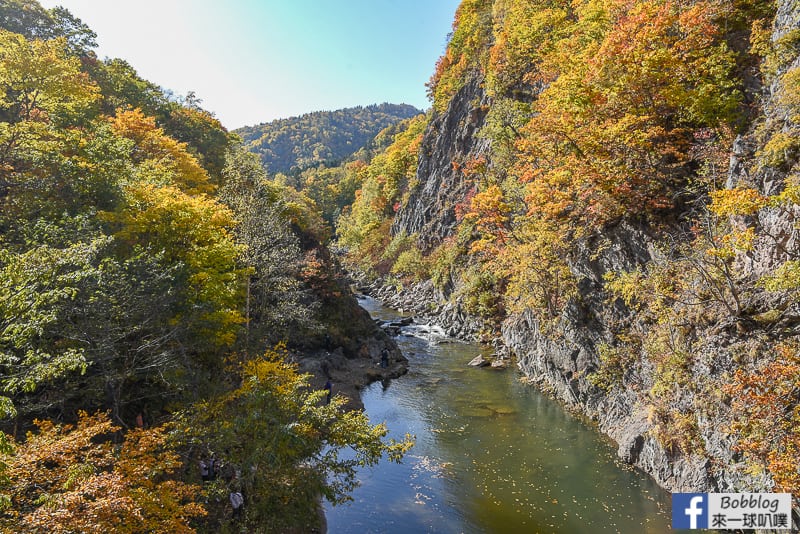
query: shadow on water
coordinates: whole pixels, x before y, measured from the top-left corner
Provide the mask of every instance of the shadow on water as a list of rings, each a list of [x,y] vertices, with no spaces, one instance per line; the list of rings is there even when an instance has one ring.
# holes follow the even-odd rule
[[[469,368],[465,364],[484,349],[476,345],[457,343],[435,343],[417,336],[401,335],[397,342],[410,361],[410,373],[390,383],[375,383],[363,392],[362,399],[372,423],[385,422],[394,438],[409,433],[416,435],[416,444],[401,464],[383,463],[359,473],[360,487],[354,491],[352,504],[326,508],[329,533],[485,532],[602,533],[669,533],[669,496],[647,476],[619,462],[609,441],[565,412],[561,406],[519,382],[517,372]],[[382,307],[374,300],[365,299],[360,302],[375,318],[390,319],[398,315]]]

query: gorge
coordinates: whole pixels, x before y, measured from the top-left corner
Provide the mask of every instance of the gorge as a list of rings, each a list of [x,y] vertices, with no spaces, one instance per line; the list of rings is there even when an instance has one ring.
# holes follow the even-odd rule
[[[670,496],[645,475],[616,459],[614,449],[597,431],[563,410],[562,406],[521,381],[513,370],[476,369],[465,364],[477,354],[486,354],[487,347],[456,341],[430,325],[413,323],[401,328],[396,340],[409,361],[409,373],[395,380],[375,383],[360,393],[371,421],[384,421],[397,439],[408,433],[415,435],[415,445],[400,465],[386,462],[361,470],[352,503],[326,508],[327,527],[330,533],[395,532],[576,532],[663,533],[669,529]],[[359,302],[377,319],[397,322],[397,314],[366,297]]]
[[[342,504],[352,496],[367,508],[328,508],[331,530],[386,516],[385,529],[401,528],[403,515],[420,528],[579,530],[585,525],[611,530],[664,532],[667,492],[778,492],[800,495],[800,6],[795,0],[463,0],[427,88],[431,109],[385,103],[304,114],[230,132],[190,91],[184,98],[141,77],[125,59],[98,58],[95,32],[64,8],[45,9],[35,0],[0,0],[0,529],[6,531],[289,532],[322,530],[321,503]],[[355,291],[378,300],[360,299],[378,318],[407,318],[383,330],[358,304]],[[508,370],[466,368],[478,354]]]

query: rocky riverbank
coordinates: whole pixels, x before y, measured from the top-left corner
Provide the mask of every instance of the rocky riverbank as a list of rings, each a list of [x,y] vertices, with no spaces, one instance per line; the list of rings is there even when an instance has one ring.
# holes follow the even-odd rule
[[[305,354],[297,360],[301,372],[312,374],[311,385],[316,389],[322,389],[329,378],[332,383],[332,393],[344,395],[348,400],[347,409],[363,409],[363,404],[360,398],[360,391],[372,383],[399,377],[408,372],[408,362],[391,339],[370,339],[364,341],[358,355],[354,357],[348,357],[340,347],[332,350],[320,350]],[[389,352],[389,363],[386,368],[381,367],[381,353],[385,347]]]
[[[727,414],[709,412],[709,418],[702,430],[706,446],[706,454],[678,454],[668,451],[652,433],[653,424],[637,390],[647,390],[652,378],[646,368],[628,380],[629,388],[617,388],[607,393],[593,386],[585,377],[593,368],[596,357],[593,350],[607,335],[597,313],[614,313],[613,309],[598,307],[593,309],[586,308],[593,294],[592,285],[585,284],[584,306],[574,305],[569,312],[573,323],[565,321],[562,338],[557,342],[550,339],[540,331],[536,319],[529,313],[514,315],[505,319],[500,334],[491,339],[498,359],[512,359],[524,377],[539,388],[564,404],[566,408],[595,422],[599,431],[613,439],[618,446],[618,455],[623,461],[636,466],[649,474],[664,488],[673,491],[768,491],[769,479],[750,475],[731,448],[731,438],[725,434],[723,420],[727,421]],[[357,290],[380,300],[388,306],[414,315],[416,321],[438,326],[448,335],[472,342],[485,333],[485,326],[479,318],[470,317],[459,303],[443,301],[444,295],[438,294],[427,281],[397,289],[396,285],[375,281],[369,282],[359,279],[356,283]],[[631,251],[621,246],[608,248],[609,262],[631,261]],[[636,230],[629,228],[620,231],[621,235],[630,236]],[[725,366],[714,372],[725,372]],[[646,254],[646,247],[637,253]]]
[[[492,342],[498,355],[512,355],[522,375],[573,410],[591,418],[617,445],[620,458],[650,474],[662,487],[672,491],[772,491],[775,481],[764,471],[754,475],[754,458],[745,458],[737,446],[735,404],[727,393],[734,385],[734,374],[757,375],[780,342],[793,343],[800,335],[800,308],[794,292],[766,292],[763,280],[796,256],[800,235],[796,202],[773,202],[751,216],[716,221],[752,231],[752,245],[743,248],[718,273],[707,270],[720,264],[695,239],[693,224],[699,224],[686,205],[654,217],[621,217],[592,232],[577,233],[562,259],[574,285],[572,294],[552,310],[530,309],[499,310],[495,325],[467,313],[462,296],[471,292],[458,271],[437,288],[429,279],[403,288],[392,283],[358,281],[359,290],[424,321],[441,326],[451,337]],[[416,176],[406,204],[399,206],[392,228],[394,234],[415,235],[423,254],[455,235],[457,206],[466,206],[472,184],[459,163],[485,161],[491,169],[493,150],[484,134],[494,101],[487,93],[481,70],[468,71],[444,110],[435,112],[423,137]],[[800,19],[798,2],[777,1],[769,39],[782,56],[769,76],[748,75],[742,86],[754,103],[748,126],[731,144],[729,169],[720,172],[725,188],[750,190],[767,198],[796,183],[796,153],[777,165],[764,146],[798,134],[790,87],[800,63],[795,46]],[[676,288],[667,317],[656,317],[652,310],[636,308],[637,287],[626,287],[634,295],[626,301],[607,281],[631,273],[641,273],[640,281],[666,267],[664,284],[686,283],[683,295]],[[468,273],[483,268],[469,257],[453,268]],[[729,36],[735,45],[749,46],[742,34]],[[520,97],[536,99],[539,85]]]
[[[685,163],[668,172],[680,192],[663,209],[629,210],[608,220],[600,217],[586,229],[556,201],[519,202],[525,184],[510,184],[497,195],[496,184],[527,172],[509,163],[503,137],[490,134],[502,126],[520,138],[515,122],[528,119],[514,113],[538,98],[545,85],[523,83],[508,94],[486,91],[492,66],[464,71],[446,105],[435,108],[420,143],[417,171],[402,202],[397,203],[391,235],[413,237],[422,260],[418,271],[374,265],[374,271],[437,278],[403,286],[387,280],[355,279],[358,290],[422,321],[440,326],[448,336],[493,344],[498,358],[512,357],[523,376],[572,410],[593,420],[599,430],[618,443],[618,457],[650,474],[657,483],[669,491],[718,492],[768,491],[793,485],[796,433],[771,423],[759,403],[749,398],[748,378],[761,375],[797,352],[800,324],[796,276],[800,246],[800,209],[797,204],[797,90],[800,7],[796,1],[778,0],[767,18],[726,37],[726,45],[745,52],[757,38],[772,49],[743,63],[733,79],[750,105],[735,132],[696,127]],[[510,238],[526,248],[513,251],[508,235],[546,220],[522,215],[551,210],[563,231]],[[769,401],[779,418],[793,416],[797,398],[780,394]],[[504,246],[476,255],[470,246],[480,235]],[[520,264],[519,269],[492,265],[493,254]],[[565,199],[585,190],[551,185]],[[621,162],[595,152],[599,167]],[[538,152],[517,154],[535,168]],[[458,222],[471,208],[476,227]],[[631,203],[622,188],[614,202]],[[780,378],[791,389],[791,372]],[[752,196],[753,209],[739,205]],[[655,165],[667,172],[666,160]],[[561,239],[564,246],[547,249]]]
[[[337,335],[325,335],[317,345],[297,351],[295,358],[301,372],[310,374],[312,387],[322,390],[327,380],[332,381],[332,394],[343,394],[348,400],[347,409],[362,409],[363,405],[360,398],[360,390],[376,381],[398,378],[408,371],[408,361],[399,349],[393,338],[370,317],[368,312],[359,306],[356,298],[351,294],[341,297],[338,306],[345,310],[341,315],[347,324],[340,327]],[[388,365],[381,367],[381,355],[385,350],[388,354]],[[346,285],[342,283],[342,291],[346,293]]]
[[[418,323],[429,323],[434,324],[442,328],[448,336],[472,342],[480,341],[481,333],[487,328],[481,319],[469,315],[459,301],[452,302],[447,299],[445,295],[435,289],[431,281],[426,281],[406,286],[399,286],[381,279],[369,281],[361,274],[352,275],[354,284],[357,291],[381,301],[386,306],[406,314],[413,315]]]

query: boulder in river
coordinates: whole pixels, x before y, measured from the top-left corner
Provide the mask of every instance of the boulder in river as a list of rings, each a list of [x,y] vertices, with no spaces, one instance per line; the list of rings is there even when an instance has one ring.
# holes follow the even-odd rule
[[[490,362],[487,360],[481,355],[480,355],[471,360],[468,364],[469,366],[478,367],[485,367],[490,365]]]
[[[491,363],[491,367],[495,369],[504,369],[508,367],[508,360],[500,358],[495,358]]]
[[[406,317],[401,319],[392,321],[389,322],[389,326],[395,326],[399,327],[411,325],[414,321],[413,317]]]
[[[383,330],[390,336],[394,337],[399,335],[401,331],[400,327],[394,326],[388,325],[390,326],[383,326]]]

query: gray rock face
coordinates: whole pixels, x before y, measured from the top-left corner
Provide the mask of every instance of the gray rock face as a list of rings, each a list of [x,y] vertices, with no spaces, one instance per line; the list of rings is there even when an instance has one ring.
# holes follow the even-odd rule
[[[608,324],[625,317],[626,311],[603,302],[602,275],[610,271],[629,271],[658,257],[655,238],[645,228],[623,223],[580,245],[577,254],[570,263],[570,269],[579,281],[579,297],[572,301],[560,318],[558,339],[554,340],[542,333],[532,313],[528,312],[507,318],[502,329],[503,341],[518,357],[518,366],[523,373],[563,402],[595,419],[600,430],[616,441],[620,458],[646,471],[662,486],[673,491],[767,491],[772,487],[768,477],[751,475],[731,447],[732,438],[724,431],[730,416],[727,405],[704,407],[705,413],[698,417],[700,434],[706,451],[704,456],[670,453],[651,435],[653,426],[637,392],[647,391],[652,384],[652,370],[644,366],[625,378],[623,387],[606,392],[598,391],[584,377],[598,366],[597,346],[612,339]],[[770,272],[789,257],[790,251],[800,251],[800,211],[795,208],[772,208],[759,211],[757,223],[762,229],[752,251],[738,259],[740,270],[754,278]],[[785,173],[763,166],[756,156],[760,147],[754,125],[753,132],[738,137],[732,147],[727,187],[745,186],[756,187],[765,195],[775,194],[784,188]],[[736,334],[708,331],[707,353],[695,355],[693,374],[720,376],[737,368],[726,351],[714,349],[736,343]],[[762,119],[772,131],[785,131],[796,126],[788,123],[788,113],[779,106],[780,85],[773,84],[765,95]],[[779,0],[773,40],[800,27],[800,5],[796,2]],[[674,402],[692,408],[692,392],[682,392]],[[787,69],[800,65],[799,57]]]
[[[800,67],[800,56],[778,68],[776,76],[764,93],[759,127],[761,135],[755,129],[737,139],[730,173],[726,186],[732,188],[738,185],[757,188],[763,195],[774,195],[783,191],[787,171],[793,164],[797,170],[797,158],[784,164],[781,169],[764,166],[757,156],[758,144],[764,142],[763,136],[779,133],[797,135],[798,127],[790,118],[790,114],[780,100],[783,89],[780,77],[789,70]],[[780,263],[786,260],[792,252],[800,249],[800,209],[794,206],[764,209],[757,214],[757,223],[763,230],[757,238],[752,252],[740,258],[742,268],[756,276],[761,276],[770,272]],[[777,10],[772,37],[773,41],[777,41],[793,31],[800,30],[800,5],[789,0],[777,1]]]
[[[427,128],[421,145],[416,178],[418,186],[412,189],[407,205],[398,212],[392,227],[392,234],[404,233],[408,235],[418,233],[421,245],[426,249],[432,248],[454,232],[456,222],[455,206],[464,199],[474,182],[461,171],[461,165],[488,153],[489,144],[487,140],[478,138],[476,134],[484,124],[488,100],[482,86],[482,79],[476,74],[452,99],[445,113],[433,117]]]

